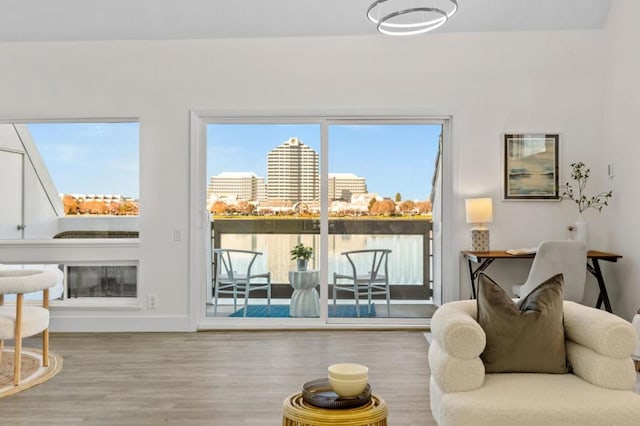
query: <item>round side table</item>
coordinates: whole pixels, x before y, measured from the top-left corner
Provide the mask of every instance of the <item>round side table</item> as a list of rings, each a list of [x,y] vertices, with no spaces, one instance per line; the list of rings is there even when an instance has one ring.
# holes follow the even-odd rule
[[[333,425],[348,426],[387,426],[387,417],[388,411],[386,402],[381,398],[372,393],[371,399],[368,403],[360,407],[345,409],[328,409],[316,407],[305,402],[301,393],[296,393],[288,397],[284,400],[282,409],[283,413],[283,426],[329,426]]]
[[[316,289],[319,283],[319,271],[315,270],[303,271],[291,270],[289,273],[289,282],[294,290],[291,297],[290,308],[290,315],[293,317],[319,317],[320,313],[319,295]]]

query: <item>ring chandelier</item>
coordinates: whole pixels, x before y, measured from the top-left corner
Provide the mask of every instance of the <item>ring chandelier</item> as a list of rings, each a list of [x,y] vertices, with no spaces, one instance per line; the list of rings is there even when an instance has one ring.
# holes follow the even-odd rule
[[[429,32],[444,25],[458,10],[458,0],[376,0],[368,7],[367,16],[370,21],[377,25],[377,30],[381,33],[389,35],[414,35]]]

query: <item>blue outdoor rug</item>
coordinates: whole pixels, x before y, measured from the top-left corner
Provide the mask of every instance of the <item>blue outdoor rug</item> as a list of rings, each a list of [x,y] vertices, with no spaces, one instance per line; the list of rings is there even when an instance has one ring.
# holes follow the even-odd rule
[[[271,305],[271,313],[269,316],[267,309],[267,305],[248,305],[247,317],[260,317],[283,318],[290,318],[289,305]],[[333,305],[329,305],[329,317],[356,317],[356,309],[355,305],[336,305],[335,310]],[[367,313],[368,308],[366,304],[360,306],[360,317],[375,317],[375,305],[371,305],[371,313]],[[230,315],[230,317],[244,317],[244,308],[242,308]]]

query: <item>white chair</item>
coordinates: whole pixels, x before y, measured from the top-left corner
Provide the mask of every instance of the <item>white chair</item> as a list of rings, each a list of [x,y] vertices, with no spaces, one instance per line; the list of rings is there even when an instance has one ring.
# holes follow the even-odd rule
[[[390,295],[388,275],[388,256],[392,251],[389,249],[367,249],[363,250],[348,251],[340,254],[346,256],[351,268],[351,273],[347,274],[333,273],[333,304],[335,309],[338,290],[351,292],[354,296],[356,308],[356,316],[360,318],[360,309],[359,307],[360,297],[366,295],[368,304],[368,314],[371,314],[372,296],[375,295],[384,294],[386,297],[388,317],[390,314]],[[359,267],[361,271],[366,268],[366,273],[358,272]]]
[[[537,250],[527,280],[522,285],[514,285],[512,290],[516,297],[524,297],[539,284],[558,273],[562,273],[564,282],[564,299],[579,303],[583,301],[586,278],[587,252],[585,244],[580,241],[562,240],[542,241]]]
[[[237,309],[237,299],[238,295],[244,296],[244,316],[247,316],[250,292],[260,290],[266,290],[267,294],[268,313],[270,316],[271,289],[271,277],[270,272],[260,273],[255,273],[252,270],[257,257],[263,253],[257,251],[230,249],[214,249],[214,264],[215,268],[214,279],[214,317],[217,313],[218,299],[220,294],[232,294],[234,302],[234,313]],[[239,273],[235,267],[240,266],[242,272]]]
[[[635,331],[630,323],[610,313],[564,300],[564,328],[567,359],[572,366],[571,374],[512,373],[487,373],[480,357],[486,345],[486,334],[477,321],[477,300],[447,302],[437,309],[431,321],[432,340],[429,350],[431,413],[439,426],[458,425],[490,426],[503,425],[549,425],[578,426],[597,425],[638,426],[640,417],[640,396],[633,391],[637,376],[630,356],[636,343]]]
[[[14,340],[15,349],[14,354],[14,369],[13,384],[17,386],[20,382],[22,338],[42,333],[42,366],[48,366],[49,360],[48,352],[49,348],[49,313],[48,309],[49,297],[49,288],[55,286],[59,279],[59,272],[51,270],[6,269],[8,270],[0,270],[0,361],[5,340]],[[38,291],[43,291],[42,306],[24,306],[24,294]],[[15,306],[4,305],[4,295],[16,295]]]

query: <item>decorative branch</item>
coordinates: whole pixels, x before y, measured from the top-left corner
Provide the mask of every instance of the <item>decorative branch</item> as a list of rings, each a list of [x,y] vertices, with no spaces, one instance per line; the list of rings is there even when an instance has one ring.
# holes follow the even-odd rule
[[[601,192],[590,197],[585,194],[585,190],[588,179],[590,175],[590,169],[582,162],[578,162],[569,164],[572,168],[571,178],[575,180],[577,185],[577,195],[570,183],[568,182],[560,187],[562,191],[560,195],[562,199],[568,199],[573,201],[578,205],[579,214],[590,208],[592,208],[601,212],[602,208],[608,205],[608,199],[612,197],[612,191],[605,192]]]

